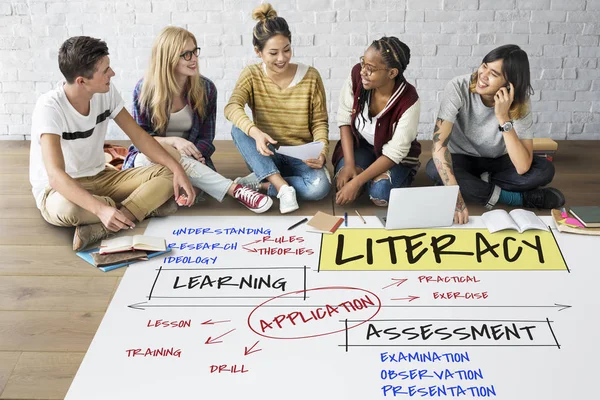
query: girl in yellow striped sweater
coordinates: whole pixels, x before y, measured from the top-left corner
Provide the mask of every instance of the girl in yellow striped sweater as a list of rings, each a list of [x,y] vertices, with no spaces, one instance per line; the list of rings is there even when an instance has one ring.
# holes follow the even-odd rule
[[[320,200],[329,193],[331,182],[325,164],[328,148],[328,123],[325,91],[320,75],[315,68],[298,63],[291,63],[291,33],[285,19],[279,17],[270,4],[266,3],[253,10],[253,18],[258,21],[253,32],[253,42],[256,53],[262,59],[261,63],[250,65],[243,70],[225,109],[225,117],[233,123],[232,136],[235,144],[253,173],[235,181],[252,188],[266,190],[269,195],[279,197],[281,214],[299,209],[296,197],[305,200]],[[301,160],[279,154],[273,145],[299,145],[309,143],[317,140],[324,144],[321,154],[315,159]],[[247,104],[251,110],[253,119],[249,118],[244,109]]]

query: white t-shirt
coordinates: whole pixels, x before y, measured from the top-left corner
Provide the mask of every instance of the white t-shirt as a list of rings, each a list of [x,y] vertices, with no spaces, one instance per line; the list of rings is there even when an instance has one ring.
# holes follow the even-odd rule
[[[362,114],[362,118],[356,118],[355,123],[355,127],[361,135],[369,144],[374,145],[375,131],[379,117],[384,112],[387,107],[388,102],[382,111],[375,116],[369,119],[369,112],[370,99],[366,103],[363,108]]]
[[[287,88],[290,88],[295,86],[302,81],[302,80],[308,71],[308,65],[303,64],[301,63],[297,63],[297,69],[295,74],[292,80],[288,86]],[[263,62],[263,70],[266,75],[267,73],[267,69],[265,64]]]
[[[61,146],[65,164],[65,170],[68,175],[74,178],[93,176],[102,171],[105,166],[105,159],[103,149],[109,119],[113,119],[123,108],[123,99],[111,82],[109,92],[95,94],[90,101],[90,110],[87,116],[82,115],[71,105],[64,91],[64,80],[53,90],[40,96],[34,109],[32,117],[30,158],[30,181],[37,206],[41,209],[41,202],[45,189],[48,185],[48,177],[43,161],[40,140],[42,134],[53,134],[61,136]]]

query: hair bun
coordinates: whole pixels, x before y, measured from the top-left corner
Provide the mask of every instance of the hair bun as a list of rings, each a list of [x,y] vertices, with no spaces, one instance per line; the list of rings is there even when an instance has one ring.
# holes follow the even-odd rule
[[[254,9],[252,13],[252,18],[257,21],[264,22],[269,19],[277,18],[277,12],[273,8],[270,3],[264,3]]]

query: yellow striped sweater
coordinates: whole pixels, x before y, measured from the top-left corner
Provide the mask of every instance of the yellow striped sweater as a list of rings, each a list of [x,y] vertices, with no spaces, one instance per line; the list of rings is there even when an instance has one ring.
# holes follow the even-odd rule
[[[326,104],[326,95],[320,75],[316,69],[310,66],[304,77],[295,85],[281,90],[264,72],[262,63],[246,66],[241,73],[234,90],[224,111],[227,119],[247,134],[254,125],[277,141],[279,145],[297,145],[320,141],[324,143],[323,153],[327,159],[328,149],[328,118]],[[247,103],[251,110],[253,121],[247,116],[244,108]]]

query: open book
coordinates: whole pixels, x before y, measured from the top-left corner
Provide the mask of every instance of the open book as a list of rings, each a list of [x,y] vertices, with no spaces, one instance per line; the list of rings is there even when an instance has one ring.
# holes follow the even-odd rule
[[[166,243],[164,238],[151,236],[137,235],[132,236],[125,236],[102,241],[100,246],[99,253],[104,254],[134,250],[155,251],[166,251]]]
[[[491,211],[482,214],[482,219],[490,233],[508,229],[512,229],[522,233],[527,230],[550,230],[543,222],[536,214],[530,211],[521,209],[514,209],[509,213],[504,210],[499,209]]]

